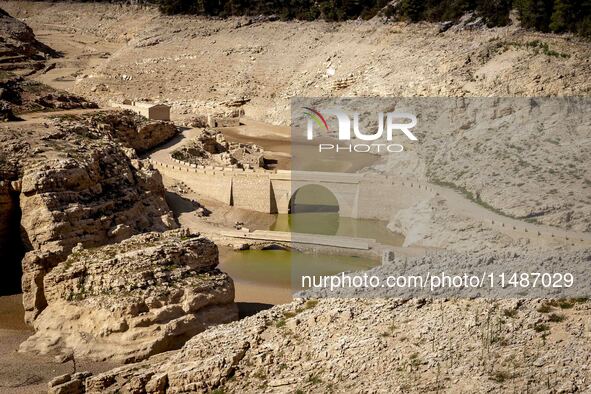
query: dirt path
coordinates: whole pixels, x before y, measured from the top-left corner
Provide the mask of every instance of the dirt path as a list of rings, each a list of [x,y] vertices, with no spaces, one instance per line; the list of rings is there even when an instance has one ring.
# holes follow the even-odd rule
[[[481,223],[486,226],[501,232],[513,238],[525,238],[538,245],[566,245],[578,247],[591,246],[591,234],[565,230],[545,225],[525,222],[525,221],[504,216],[494,212],[468,199],[456,191],[448,188],[434,185],[429,185],[433,190],[445,199],[448,207],[453,213],[462,216],[467,217]]]
[[[62,57],[51,60],[48,65],[53,63],[55,67],[44,73],[40,72],[35,74],[32,78],[54,88],[71,91],[76,83],[77,79],[82,78],[105,62],[123,44],[109,42],[105,40],[99,40],[94,36],[78,31],[73,31],[62,26],[50,24],[43,24],[36,29],[37,38],[62,54]]]

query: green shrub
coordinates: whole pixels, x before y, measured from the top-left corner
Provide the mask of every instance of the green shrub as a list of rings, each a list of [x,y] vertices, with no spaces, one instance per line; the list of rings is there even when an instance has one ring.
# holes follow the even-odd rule
[[[565,320],[567,318],[564,316],[566,315],[553,313],[548,316],[550,322],[561,322]]]
[[[278,328],[284,327],[286,323],[285,319],[281,319],[277,321],[275,325]]]

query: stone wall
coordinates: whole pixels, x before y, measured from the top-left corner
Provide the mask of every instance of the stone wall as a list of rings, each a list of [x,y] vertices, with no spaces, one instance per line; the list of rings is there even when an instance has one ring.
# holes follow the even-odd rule
[[[233,205],[237,207],[262,212],[277,213],[277,207],[273,205],[274,197],[271,191],[271,178],[267,175],[260,176],[258,174],[254,176],[245,172],[244,174],[235,174],[232,181],[232,193]]]
[[[432,188],[425,184],[396,177],[381,176],[377,177],[368,176],[363,178],[359,185],[358,192],[357,217],[371,219],[388,220],[393,212],[408,208],[420,201],[426,200],[435,194]]]
[[[260,169],[252,170],[236,168],[208,167],[188,164],[179,160],[171,159],[175,164],[167,164],[152,160],[151,163],[158,168],[161,173],[182,182],[201,195],[237,207],[267,213],[288,213],[291,196],[301,187],[312,184],[324,186],[334,194],[339,203],[340,215],[346,217],[387,220],[392,212],[410,207],[420,199],[426,199],[434,195],[434,190],[427,185],[400,178],[375,175],[311,172],[298,172]]]

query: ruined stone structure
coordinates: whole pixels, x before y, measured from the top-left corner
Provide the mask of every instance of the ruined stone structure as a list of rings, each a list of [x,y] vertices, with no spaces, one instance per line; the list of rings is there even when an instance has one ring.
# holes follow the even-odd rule
[[[151,120],[155,120],[170,121],[170,106],[162,104],[158,104],[147,102],[133,102],[129,100],[124,100],[123,103],[112,103],[111,105],[114,107],[130,110],[139,114]]]

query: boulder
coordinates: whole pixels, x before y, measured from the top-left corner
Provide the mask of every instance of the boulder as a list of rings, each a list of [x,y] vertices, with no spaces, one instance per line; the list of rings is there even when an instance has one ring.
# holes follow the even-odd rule
[[[56,354],[72,352],[74,356],[100,361],[109,360],[121,362],[139,361],[155,354],[181,347],[187,340],[210,326],[235,320],[238,316],[234,298],[234,286],[230,277],[216,269],[218,262],[217,245],[205,238],[179,229],[163,233],[150,233],[134,236],[117,244],[87,249],[77,246],[68,257],[43,278],[47,306],[34,322],[35,333],[20,345],[20,351],[38,354]]]

